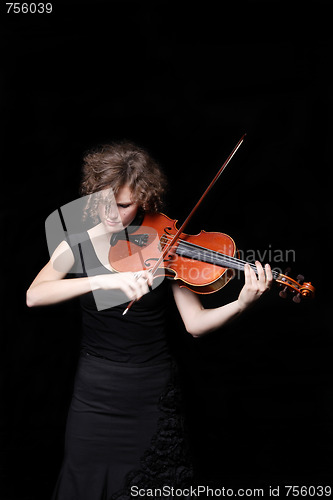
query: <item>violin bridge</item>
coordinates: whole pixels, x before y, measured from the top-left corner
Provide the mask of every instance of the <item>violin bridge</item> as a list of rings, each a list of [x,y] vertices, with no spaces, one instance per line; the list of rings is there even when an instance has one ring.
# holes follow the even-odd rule
[[[168,242],[168,236],[167,234],[163,234],[160,239],[160,241],[159,239],[161,249],[162,251]]]

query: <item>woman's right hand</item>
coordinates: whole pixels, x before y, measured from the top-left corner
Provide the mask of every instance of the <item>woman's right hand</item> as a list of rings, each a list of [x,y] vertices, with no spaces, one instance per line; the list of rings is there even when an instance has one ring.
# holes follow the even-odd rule
[[[149,292],[149,286],[152,286],[153,278],[151,274],[147,271],[141,271],[139,272],[124,272],[112,274],[99,275],[91,277],[90,279],[92,283],[92,289],[111,290],[119,289],[127,296],[129,300],[139,300],[144,295]]]
[[[137,300],[150,291],[148,287],[152,285],[153,278],[150,272],[146,271],[118,273],[76,278],[65,279],[66,275],[72,267],[74,262],[74,256],[70,248],[66,242],[62,242],[54,253],[51,259],[38,274],[27,291],[27,297],[26,299],[28,307],[43,306],[57,303],[77,297],[98,289],[105,290],[119,290],[123,291],[129,300]],[[53,264],[60,261],[56,259],[59,255],[67,257],[61,259],[61,263],[60,269]]]

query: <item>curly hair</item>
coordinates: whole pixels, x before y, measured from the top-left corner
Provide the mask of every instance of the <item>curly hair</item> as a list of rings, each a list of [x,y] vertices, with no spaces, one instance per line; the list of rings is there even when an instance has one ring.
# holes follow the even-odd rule
[[[103,145],[87,153],[84,158],[83,163],[83,176],[80,189],[81,195],[90,195],[86,204],[84,217],[88,214],[96,221],[99,200],[99,196],[91,196],[94,194],[111,187],[115,196],[122,186],[128,185],[132,192],[134,202],[137,203],[142,210],[152,212],[158,212],[161,208],[163,204],[163,198],[166,188],[166,178],[160,167],[145,150],[130,142],[122,142]]]

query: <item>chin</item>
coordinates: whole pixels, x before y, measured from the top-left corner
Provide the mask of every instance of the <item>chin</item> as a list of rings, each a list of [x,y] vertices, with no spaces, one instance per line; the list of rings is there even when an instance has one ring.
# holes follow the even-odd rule
[[[110,223],[112,222],[106,221],[105,220],[104,226],[107,230],[109,232],[117,232],[121,231],[124,227],[122,223],[120,222]]]

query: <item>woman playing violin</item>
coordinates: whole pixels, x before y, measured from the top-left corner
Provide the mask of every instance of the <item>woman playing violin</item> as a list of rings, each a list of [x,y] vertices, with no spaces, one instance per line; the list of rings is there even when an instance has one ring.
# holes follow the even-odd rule
[[[64,461],[54,493],[53,500],[106,500],[130,498],[130,487],[134,485],[146,488],[169,486],[180,487],[191,480],[191,468],[182,431],[182,417],[178,403],[174,364],[168,349],[166,325],[166,303],[172,294],[186,329],[194,337],[199,337],[220,328],[238,316],[256,301],[271,287],[272,273],[268,263],[264,268],[256,261],[257,275],[249,265],[245,265],[245,283],[237,300],[217,308],[204,309],[198,295],[166,278],[154,289],[152,274],[145,270],[138,272],[114,272],[108,260],[111,239],[137,220],[138,216],[146,212],[158,212],[161,208],[166,183],[162,171],[146,151],[130,143],[121,143],[101,147],[85,156],[81,192],[88,198],[84,214],[92,220],[91,228],[82,235],[62,240],[50,260],[33,281],[27,292],[27,304],[31,307],[58,303],[76,297],[80,298],[82,313],[82,328],[81,353],[67,422]],[[98,293],[125,298],[116,301],[112,307],[98,307]],[[136,300],[128,315],[122,315],[127,302]]]

